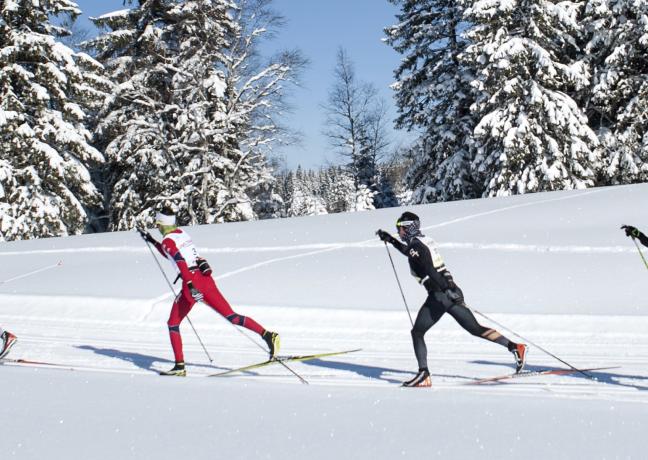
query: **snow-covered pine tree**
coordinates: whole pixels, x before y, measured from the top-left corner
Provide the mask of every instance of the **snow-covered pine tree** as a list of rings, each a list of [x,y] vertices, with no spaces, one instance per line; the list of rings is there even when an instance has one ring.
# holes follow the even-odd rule
[[[230,126],[231,114],[228,105],[234,96],[226,75],[227,51],[242,28],[230,15],[234,4],[224,0],[186,0],[170,10],[174,25],[169,37],[172,44],[177,43],[174,66],[177,70],[173,78],[174,108],[173,118],[178,142],[172,145],[172,154],[180,165],[182,176],[180,184],[171,191],[174,203],[183,203],[180,214],[186,213],[187,223],[196,224],[255,219],[254,202],[247,189],[256,187],[258,196],[272,193],[267,187],[271,175],[263,160],[250,158],[247,153],[240,150],[240,132]]]
[[[357,187],[352,173],[346,168],[338,165],[322,168],[318,171],[310,170],[305,171],[299,165],[295,173],[283,171],[276,173],[277,191],[285,204],[285,210],[283,214],[285,217],[334,213],[375,209],[377,193],[364,184]],[[386,173],[381,172],[381,179],[384,180],[383,187],[390,193],[383,196],[390,196],[392,205],[397,205],[396,198],[391,188],[392,178]]]
[[[156,209],[163,203],[172,203],[181,224],[214,223],[235,202],[240,215],[253,216],[249,200],[239,200],[232,192],[245,177],[236,173],[240,166],[240,156],[227,147],[228,137],[224,127],[226,86],[221,70],[224,59],[223,51],[228,45],[228,37],[236,27],[229,14],[232,4],[224,0],[189,0],[182,2],[171,0],[141,0],[128,2],[132,8],[98,17],[94,23],[107,31],[87,44],[96,51],[118,87],[106,105],[97,131],[109,161],[106,177],[110,229],[129,229],[139,222],[150,225]]]
[[[347,172],[340,166],[331,166],[326,168],[321,172],[322,192],[322,198],[326,206],[326,210],[331,214],[342,212],[353,211],[355,204],[355,187],[353,181],[353,176]]]
[[[259,47],[262,40],[270,39],[284,23],[284,19],[271,8],[272,0],[237,0],[233,19],[237,25],[229,36],[231,46],[223,50],[224,56],[224,80],[226,85],[225,130],[227,134],[227,148],[239,159],[235,173],[242,188],[231,197],[236,200],[236,196],[246,196],[254,205],[255,215],[260,218],[277,217],[280,197],[272,191],[272,171],[266,161],[275,145],[294,143],[294,136],[282,123],[281,117],[291,110],[286,101],[290,86],[298,83],[299,75],[308,62],[297,49],[282,51],[266,60],[261,57]],[[241,216],[231,215],[226,220],[239,220]]]
[[[391,175],[389,173],[388,165],[382,164],[378,166],[378,175],[376,183],[376,194],[374,198],[374,204],[377,209],[382,208],[394,207],[399,205]]]
[[[111,213],[109,227],[115,229],[131,228],[138,220],[148,224],[160,202],[173,203],[181,224],[192,224],[251,219],[276,215],[281,200],[271,189],[271,171],[262,155],[264,147],[274,142],[279,128],[272,128],[273,103],[281,100],[285,81],[294,76],[299,59],[292,53],[294,67],[288,68],[288,57],[264,67],[256,64],[256,43],[266,31],[255,27],[255,14],[249,11],[250,4],[260,5],[268,2],[241,0],[240,7],[226,0],[140,0],[135,7],[96,18],[95,22],[108,31],[90,43],[120,86],[107,106],[98,131],[105,145],[110,167],[106,172]]]
[[[384,179],[389,185],[390,191],[394,198],[394,202],[393,206],[399,206],[415,204],[413,197],[413,192],[406,181],[407,171],[411,170],[411,165],[415,160],[411,158],[412,146],[403,146],[394,151],[390,160],[381,165],[381,174]]]
[[[414,160],[408,172],[408,183],[414,190],[413,202],[421,203],[478,197],[478,190],[470,172],[471,159],[468,146],[475,123],[469,109],[473,101],[469,84],[472,79],[471,66],[460,62],[459,57],[468,44],[461,35],[463,9],[460,2],[452,0],[389,0],[402,9],[397,16],[399,23],[385,29],[387,43],[404,56],[395,73],[396,81],[393,85],[399,115],[396,121],[396,127],[422,131],[421,136],[409,154]]]
[[[619,184],[635,182],[644,182],[648,180],[648,105],[648,2],[633,0],[589,0],[587,4],[583,21],[586,25],[588,34],[587,54],[592,70],[593,85],[587,103],[590,124],[597,133],[605,152],[605,158],[602,182],[606,184]]]
[[[315,193],[317,186],[313,181],[313,176],[307,171],[305,172],[299,165],[296,171],[292,178],[292,184],[290,187],[292,194],[290,198],[288,209],[288,217],[325,214],[327,213],[324,203],[321,197]]]
[[[294,184],[294,171],[283,171],[275,175],[276,185],[275,190],[281,198],[280,217],[289,217],[290,205],[294,192],[293,188]]]
[[[99,146],[105,151],[108,161],[101,178],[107,216],[104,227],[109,230],[120,230],[132,228],[140,219],[152,221],[157,197],[164,193],[166,177],[170,179],[176,175],[174,160],[168,152],[162,110],[170,101],[170,75],[166,70],[165,45],[161,38],[163,29],[166,25],[162,18],[168,5],[142,1],[132,8],[121,10],[91,19],[103,33],[94,39],[84,43],[84,47],[91,50],[104,65],[111,79],[117,85],[101,112],[100,121],[96,129],[96,136]],[[132,6],[134,2],[125,2],[125,5]]]
[[[600,156],[596,134],[589,128],[584,113],[571,96],[590,82],[587,67],[582,63],[578,40],[581,31],[578,21],[578,4],[543,0],[523,0],[514,2],[494,2],[470,1],[465,17],[472,25],[467,35],[471,43],[463,56],[463,62],[476,66],[476,78],[473,83],[477,93],[474,111],[480,121],[475,130],[475,157],[473,166],[485,196],[505,195],[529,192],[583,188],[595,185],[596,172],[600,165]]]
[[[69,35],[61,37],[60,41],[65,45],[76,51],[81,51],[81,43],[87,41],[91,36],[90,30],[82,26],[78,21],[78,17],[65,17],[59,25],[69,31]]]
[[[88,224],[90,210],[101,207],[101,195],[91,181],[90,169],[104,160],[103,155],[91,145],[91,135],[86,126],[109,87],[109,82],[101,77],[102,66],[86,54],[75,52],[58,41],[68,33],[64,28],[53,24],[50,19],[62,16],[76,17],[81,13],[75,2],[68,0],[5,0],[0,3],[0,139],[0,238],[9,240],[81,234]]]
[[[372,210],[376,209],[374,202],[376,192],[371,190],[368,186],[362,184],[355,190],[355,204],[354,211],[359,211]]]
[[[260,219],[277,218],[285,217],[285,198],[287,195],[287,188],[285,158],[271,157],[267,157],[267,165],[272,173],[272,180],[259,185],[254,191],[253,208],[255,213]]]

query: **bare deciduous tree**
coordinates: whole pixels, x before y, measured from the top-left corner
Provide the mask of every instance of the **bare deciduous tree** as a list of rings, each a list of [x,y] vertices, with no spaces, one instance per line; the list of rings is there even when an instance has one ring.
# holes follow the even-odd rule
[[[344,49],[338,49],[336,65],[334,69],[334,82],[329,92],[327,104],[323,106],[326,116],[326,128],[324,133],[328,138],[331,146],[342,156],[348,159],[347,165],[353,175],[356,187],[363,185],[372,188],[376,186],[378,162],[382,157],[389,145],[386,132],[387,114],[386,103],[380,97],[374,85],[359,80],[356,76],[353,63]]]

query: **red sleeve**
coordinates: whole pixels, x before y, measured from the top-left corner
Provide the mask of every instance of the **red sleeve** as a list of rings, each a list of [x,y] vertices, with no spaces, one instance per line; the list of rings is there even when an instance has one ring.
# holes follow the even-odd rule
[[[188,268],[186,261],[182,256],[175,243],[171,238],[165,238],[162,242],[162,247],[166,254],[172,257],[179,269],[183,281],[190,281],[192,278],[191,273]]]

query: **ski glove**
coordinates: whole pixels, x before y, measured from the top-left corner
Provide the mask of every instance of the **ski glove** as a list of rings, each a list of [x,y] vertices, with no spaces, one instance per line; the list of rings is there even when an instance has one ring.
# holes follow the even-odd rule
[[[197,256],[196,261],[198,268],[203,275],[205,276],[209,276],[212,274],[212,270],[206,259],[200,258],[202,257],[198,257]]]
[[[381,229],[380,229],[376,231],[376,233],[381,241],[386,242],[393,243],[393,241],[395,241],[394,237],[387,232]]]
[[[137,231],[144,241],[145,241],[152,244],[156,244],[157,242],[148,232],[137,227]]]
[[[457,288],[457,286],[454,281],[452,275],[447,270],[443,270],[442,274],[446,281],[448,285],[448,289],[452,289],[453,290]]]
[[[631,238],[636,238],[640,237],[641,233],[638,229],[633,226],[628,225],[624,225],[620,228],[625,230],[625,231],[626,236],[633,237]]]
[[[193,284],[190,280],[187,284],[187,286],[193,299],[197,302],[199,302],[203,301],[204,297],[202,293],[196,288],[195,288]]]
[[[463,296],[460,290],[458,289],[447,289],[443,292],[453,304],[463,302]]]

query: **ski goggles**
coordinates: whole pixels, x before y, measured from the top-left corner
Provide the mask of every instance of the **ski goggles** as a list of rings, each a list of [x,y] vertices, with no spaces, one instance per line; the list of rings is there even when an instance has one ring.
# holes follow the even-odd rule
[[[416,223],[416,221],[412,220],[408,220],[406,221],[398,221],[397,220],[396,225],[397,231],[400,227],[404,228],[407,228]]]

